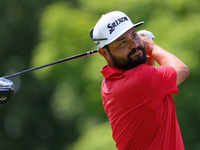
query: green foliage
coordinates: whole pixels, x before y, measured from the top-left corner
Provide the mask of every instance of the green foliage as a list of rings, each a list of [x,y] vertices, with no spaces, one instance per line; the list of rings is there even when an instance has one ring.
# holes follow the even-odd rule
[[[90,150],[116,150],[115,143],[112,139],[111,135],[112,133],[110,128],[110,124],[107,122],[98,125],[88,131],[84,133],[83,134],[76,143],[74,143],[72,147],[71,147],[68,149],[75,150],[85,149]]]
[[[89,51],[94,43],[90,42],[84,42],[89,40],[89,31],[91,28],[90,24],[94,24],[93,18],[94,18],[92,14],[82,12],[81,10],[71,8],[69,4],[61,2],[46,7],[42,15],[40,25],[40,36],[41,42],[37,46],[35,52],[34,50],[32,65],[36,66],[59,59],[63,58],[63,56],[71,56],[76,54],[81,53],[87,50]],[[53,66],[40,71],[41,72],[35,72],[35,75],[39,78],[43,78],[51,74],[50,70],[57,68],[57,66]],[[81,64],[82,58],[77,61],[69,61],[67,64],[69,68],[74,67]],[[63,73],[63,71],[69,74],[68,69],[64,70],[62,68],[61,72]]]
[[[145,21],[144,25],[140,26],[137,30],[144,29],[151,31],[155,36],[155,43],[179,57],[190,68],[190,75],[188,79],[179,86],[179,93],[174,96],[177,114],[186,149],[195,150],[199,149],[200,132],[199,128],[200,124],[199,98],[199,68],[200,44],[199,40],[200,32],[200,8],[200,1],[176,0],[161,1],[157,0],[136,0],[132,1],[128,0],[109,0],[94,1],[90,0],[60,1],[53,0],[47,1],[43,0],[27,1],[21,0],[15,1],[9,0],[0,2],[0,40],[1,68],[0,72],[2,75],[9,74],[29,68],[41,65],[91,50],[96,49],[95,44],[89,39],[89,31],[103,14],[115,10],[123,11],[131,18],[134,23],[141,21]],[[89,150],[98,149],[116,149],[108,121],[102,106],[100,88],[103,77],[99,71],[106,62],[98,53],[92,55],[73,60],[19,76],[12,79],[16,87],[16,91],[10,102],[5,106],[0,108],[0,115],[1,119],[0,128],[0,149],[21,149],[42,150],[61,149],[70,150],[85,149]]]

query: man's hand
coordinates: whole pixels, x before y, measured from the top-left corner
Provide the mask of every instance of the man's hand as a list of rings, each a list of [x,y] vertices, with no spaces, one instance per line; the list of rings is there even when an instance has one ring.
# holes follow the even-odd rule
[[[137,32],[139,35],[148,37],[148,38],[152,40],[156,37],[149,31],[145,30],[141,30]]]
[[[157,45],[152,41],[155,37],[150,31],[142,30],[138,32],[137,32],[140,37],[142,40],[145,46],[146,51],[147,59],[146,65],[153,66],[155,66],[155,61],[151,56],[151,55],[153,48]]]
[[[155,37],[150,31],[142,30],[141,30],[137,32],[140,37],[142,40],[145,46],[146,51],[146,55],[149,56],[151,56],[151,53],[155,45],[156,47],[156,44],[152,41]]]

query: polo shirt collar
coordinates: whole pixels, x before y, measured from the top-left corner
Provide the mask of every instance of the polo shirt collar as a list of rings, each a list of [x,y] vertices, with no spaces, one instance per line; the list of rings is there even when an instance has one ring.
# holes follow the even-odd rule
[[[103,75],[106,80],[110,78],[119,78],[119,76],[123,75],[126,70],[121,69],[114,67],[108,67],[107,63],[106,65],[103,66],[100,71]]]

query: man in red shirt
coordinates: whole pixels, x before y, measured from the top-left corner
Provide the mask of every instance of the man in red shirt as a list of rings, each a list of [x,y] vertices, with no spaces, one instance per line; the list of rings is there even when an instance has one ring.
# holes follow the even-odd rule
[[[102,16],[95,26],[90,32],[91,39],[94,40],[100,54],[106,59],[107,64],[100,70],[104,77],[102,84],[101,90],[103,105],[111,126],[114,139],[116,143],[116,147],[120,150],[184,150],[184,146],[179,126],[176,115],[173,99],[171,95],[178,92],[177,86],[186,79],[189,74],[189,71],[186,65],[179,59],[177,57],[158,46],[151,40],[144,35],[139,35],[135,28],[144,22],[133,24],[127,15],[122,12],[115,11],[106,14]],[[160,66],[150,66],[154,59]],[[151,61],[147,63],[147,58],[146,54]]]

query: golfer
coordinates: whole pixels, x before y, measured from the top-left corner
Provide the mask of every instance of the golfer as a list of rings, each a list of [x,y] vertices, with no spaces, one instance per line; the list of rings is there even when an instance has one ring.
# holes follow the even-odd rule
[[[127,15],[122,12],[115,11],[106,14],[102,16],[95,26],[90,32],[91,39],[95,42],[98,48],[98,52],[104,57],[107,62],[107,64],[100,70],[104,77],[102,84],[101,90],[103,105],[111,126],[113,139],[116,141],[116,147],[120,150],[184,150],[184,146],[176,114],[172,95],[178,92],[177,86],[185,80],[189,76],[189,71],[186,65],[178,58],[172,54],[158,46],[151,40],[145,36],[138,34],[135,28],[144,22],[140,22],[134,25]],[[147,57],[156,61],[161,66],[151,66],[151,64],[146,64],[147,60],[146,53],[151,57]]]

